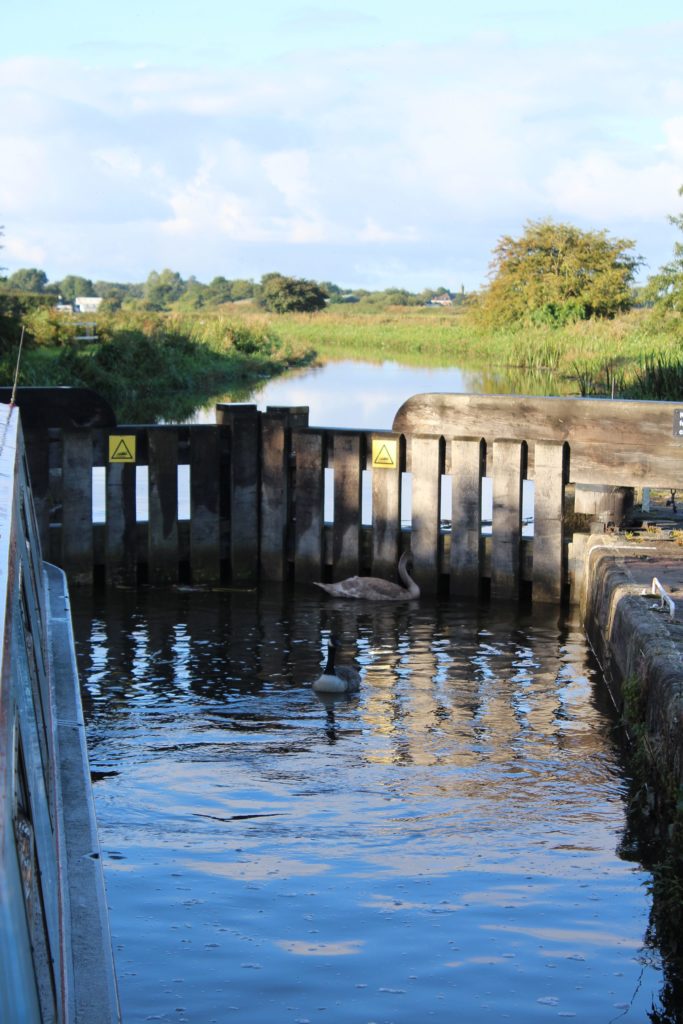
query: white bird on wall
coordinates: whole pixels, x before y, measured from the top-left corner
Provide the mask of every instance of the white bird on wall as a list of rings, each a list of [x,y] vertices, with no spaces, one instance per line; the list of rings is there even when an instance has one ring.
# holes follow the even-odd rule
[[[351,599],[363,599],[375,601],[404,601],[416,599],[420,596],[420,590],[417,584],[411,577],[407,569],[409,558],[408,552],[404,552],[401,556],[398,565],[398,574],[403,586],[382,578],[369,576],[354,576],[335,583],[324,583],[315,581],[314,585],[318,586],[332,596]]]
[[[346,666],[335,666],[336,651],[342,645],[337,637],[331,636],[328,645],[327,661],[322,674],[312,684],[313,690],[320,693],[348,693],[358,691],[360,684],[360,674],[354,667]]]

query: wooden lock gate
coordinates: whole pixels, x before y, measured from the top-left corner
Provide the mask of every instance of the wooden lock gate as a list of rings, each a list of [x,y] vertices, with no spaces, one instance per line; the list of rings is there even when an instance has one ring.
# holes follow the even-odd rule
[[[586,531],[595,494],[636,487],[683,489],[683,404],[599,399],[429,394],[413,396],[399,408],[390,431],[339,430],[308,425],[308,408],[269,408],[262,413],[253,405],[218,405],[215,425],[27,425],[25,432],[34,498],[44,552],[77,583],[103,582],[116,585],[230,582],[239,585],[263,580],[305,582],[369,573],[394,578],[400,551],[410,548],[415,576],[425,594],[446,592],[456,597],[473,596],[488,588],[495,598],[516,599],[524,588],[537,601],[558,602],[567,596],[582,545],[575,524],[583,519]],[[524,502],[532,506],[533,527],[524,536]],[[491,495],[490,524],[482,511],[482,495]]]

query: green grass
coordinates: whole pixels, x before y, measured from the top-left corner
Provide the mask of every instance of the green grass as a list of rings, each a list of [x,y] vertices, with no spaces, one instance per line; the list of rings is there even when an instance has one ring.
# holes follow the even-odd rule
[[[479,372],[486,390],[534,394],[575,394],[683,400],[683,318],[637,310],[611,320],[578,322],[561,328],[543,327],[491,331],[475,321],[466,308],[332,306],[316,314],[270,314],[246,303],[229,305],[218,310],[162,314],[131,311],[96,318],[99,343],[86,349],[74,339],[74,322],[44,309],[30,323],[32,334],[22,367],[21,384],[85,384],[99,390],[112,402],[120,418],[137,421],[186,416],[217,393],[243,400],[256,383],[296,366],[346,359],[380,363],[390,361],[410,366],[450,367]],[[1,375],[11,381],[12,353],[6,352]]]

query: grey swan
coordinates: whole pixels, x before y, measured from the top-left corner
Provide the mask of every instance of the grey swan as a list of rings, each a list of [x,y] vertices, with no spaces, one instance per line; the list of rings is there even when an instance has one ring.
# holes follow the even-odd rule
[[[336,651],[342,645],[337,637],[331,636],[329,641],[326,665],[322,673],[312,684],[312,689],[319,693],[349,693],[358,691],[360,684],[360,674],[355,668],[348,666],[339,666],[335,664]]]
[[[381,578],[369,576],[353,576],[339,582],[331,583],[313,582],[322,589],[332,596],[351,599],[363,599],[375,601],[404,601],[416,599],[420,596],[420,588],[408,573],[407,566],[409,559],[409,553],[405,552],[401,555],[398,565],[398,574],[404,585],[400,585]]]

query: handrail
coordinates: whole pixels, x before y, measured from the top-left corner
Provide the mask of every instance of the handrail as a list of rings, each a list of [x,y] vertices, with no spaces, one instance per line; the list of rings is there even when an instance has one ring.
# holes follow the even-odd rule
[[[668,606],[671,619],[675,619],[676,613],[676,607],[675,602],[658,579],[655,576],[652,581],[651,592],[652,594],[659,593],[661,599],[660,608],[663,609],[665,602]]]

